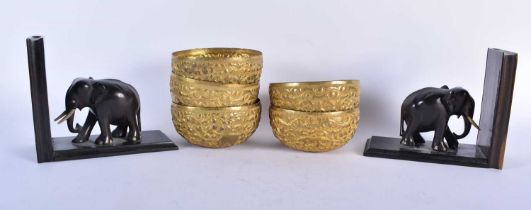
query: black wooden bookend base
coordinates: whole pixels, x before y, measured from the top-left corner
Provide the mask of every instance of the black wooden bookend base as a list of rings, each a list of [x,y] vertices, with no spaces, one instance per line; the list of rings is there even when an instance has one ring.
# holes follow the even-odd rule
[[[64,137],[56,138],[51,135],[47,88],[43,37],[39,36],[32,36],[27,39],[28,62],[30,81],[35,138],[38,163],[68,160],[102,157],[131,154],[173,150],[177,150],[178,146],[159,130],[145,131],[141,131],[141,142],[137,144],[124,144],[126,140],[118,138],[113,138],[113,145],[96,145],[93,143],[97,136],[91,136],[89,141],[77,144],[71,142],[74,137]]]
[[[397,138],[382,137],[374,136],[367,140],[364,155],[365,156],[409,160],[427,162],[468,166],[490,168],[502,169],[504,158],[513,93],[517,63],[517,53],[492,48],[488,49],[480,116],[479,131],[476,140],[476,144],[459,144],[457,151],[443,152],[434,151],[431,147],[432,142],[427,141],[421,147],[413,147],[400,144],[401,139]]]
[[[427,141],[423,145],[416,147],[406,146],[399,143],[401,139],[386,137],[374,136],[367,140],[364,152],[364,156],[406,160],[436,163],[457,165],[477,167],[489,168],[487,156],[479,146],[471,144],[459,144],[459,147],[457,151],[441,152],[434,151],[431,147],[431,141]]]
[[[141,153],[162,151],[177,150],[178,146],[169,139],[165,134],[158,130],[141,131],[142,141],[138,144],[126,144],[124,139],[118,138],[114,138],[113,145],[104,146],[96,145],[93,143],[97,135],[93,135],[88,142],[80,143],[72,143],[71,140],[75,137],[65,137],[53,138],[53,159],[44,162],[70,160],[92,158]]]

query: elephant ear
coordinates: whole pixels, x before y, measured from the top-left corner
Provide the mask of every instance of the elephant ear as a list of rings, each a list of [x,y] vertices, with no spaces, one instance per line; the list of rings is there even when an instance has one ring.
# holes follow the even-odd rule
[[[91,100],[91,104],[95,104],[99,102],[103,95],[104,97],[108,91],[105,85],[99,82],[95,81],[93,82],[92,83],[92,89]]]
[[[441,98],[441,103],[444,105],[448,112],[449,113],[453,112],[453,111],[455,108],[454,100],[455,94],[455,92],[451,90]]]

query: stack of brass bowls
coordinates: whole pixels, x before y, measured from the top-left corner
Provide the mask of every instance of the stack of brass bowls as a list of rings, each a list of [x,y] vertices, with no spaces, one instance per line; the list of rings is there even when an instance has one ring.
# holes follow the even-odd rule
[[[172,96],[172,119],[177,132],[190,143],[204,147],[215,148],[227,147],[245,142],[255,131],[260,119],[261,106],[258,98],[259,82],[262,69],[262,52],[254,50],[231,48],[207,48],[205,49],[196,49],[174,52],[172,58],[172,72],[170,85]]]
[[[270,84],[269,89],[271,104],[269,115],[274,135],[285,145],[293,149],[310,152],[322,152],[334,150],[346,144],[353,136],[357,128],[360,116],[359,106],[360,96],[360,85],[358,80],[347,80],[343,81],[308,82],[294,83],[274,83]]]

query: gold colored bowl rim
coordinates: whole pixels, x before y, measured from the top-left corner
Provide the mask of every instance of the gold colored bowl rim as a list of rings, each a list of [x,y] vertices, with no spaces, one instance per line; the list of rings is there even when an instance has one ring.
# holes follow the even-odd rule
[[[199,48],[176,51],[172,53],[172,57],[182,59],[206,60],[231,59],[247,59],[255,57],[260,57],[262,56],[262,52],[257,50],[241,48],[224,48],[221,47],[217,48]],[[246,54],[250,56],[248,57],[233,57],[221,58],[199,57],[191,57],[194,56],[204,54],[208,54],[210,53],[228,53],[232,54],[237,53]]]
[[[299,82],[295,82],[275,83],[270,83],[270,87],[287,87],[306,86],[317,86],[336,85],[345,85],[350,84],[357,85],[361,84],[359,80],[336,80],[332,81],[315,81]]]
[[[359,108],[357,108],[349,110],[337,111],[321,112],[303,111],[293,110],[289,109],[285,109],[281,108],[271,105],[270,108],[271,110],[275,110],[287,113],[301,114],[312,115],[337,115],[349,113],[359,113]]]
[[[202,107],[188,106],[181,104],[177,103],[173,103],[173,105],[175,105],[179,107],[180,108],[188,110],[210,111],[232,111],[247,110],[256,108],[261,106],[261,103],[259,99],[257,99],[255,103],[248,105],[239,106],[219,107]]]
[[[242,88],[259,87],[259,82],[257,83],[245,84],[227,83],[223,83],[207,81],[200,80],[188,78],[184,76],[179,75],[174,73],[172,73],[178,80],[194,84],[209,86],[233,88]]]

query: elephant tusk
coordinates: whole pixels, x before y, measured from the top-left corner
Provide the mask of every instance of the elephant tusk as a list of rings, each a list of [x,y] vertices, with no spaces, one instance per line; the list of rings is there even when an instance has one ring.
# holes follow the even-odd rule
[[[477,124],[470,116],[466,116],[468,120],[476,129],[480,130],[479,126]]]
[[[67,112],[66,109],[64,112],[54,119],[54,121],[57,121],[65,116],[66,116]]]
[[[67,111],[64,112],[55,119],[54,121],[58,121],[57,123],[59,124],[70,118],[75,112],[75,109],[71,109],[67,114]]]

